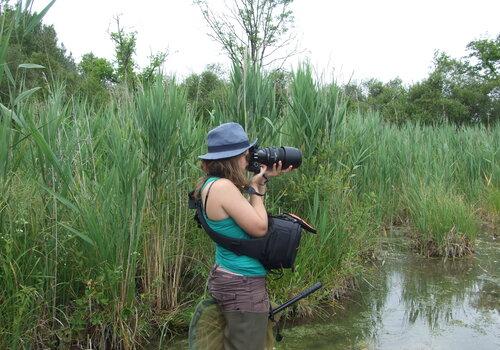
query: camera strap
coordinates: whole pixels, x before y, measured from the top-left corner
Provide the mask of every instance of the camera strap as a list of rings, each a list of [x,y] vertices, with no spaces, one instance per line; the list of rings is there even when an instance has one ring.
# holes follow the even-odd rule
[[[262,194],[256,191],[254,187],[250,186],[248,186],[246,190],[246,194],[247,192],[250,195],[254,195],[252,194],[262,197],[266,195],[264,194]]]

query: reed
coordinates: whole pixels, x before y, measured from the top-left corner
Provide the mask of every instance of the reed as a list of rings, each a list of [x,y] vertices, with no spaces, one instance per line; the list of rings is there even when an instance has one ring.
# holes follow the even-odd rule
[[[414,184],[407,192],[407,201],[411,219],[417,231],[416,244],[423,253],[429,256],[455,257],[470,254],[474,249],[474,242],[478,232],[478,223],[473,210],[464,200],[462,196],[457,194],[450,188],[440,183],[434,183],[430,185]]]
[[[247,61],[244,66],[234,65],[231,72],[230,79],[225,99],[219,102],[213,114],[214,120],[214,124],[218,125],[223,122],[232,121],[240,123],[245,129],[251,137],[259,138],[259,144],[266,144],[272,140],[278,139],[283,125],[283,115],[281,115],[277,97],[277,88],[272,74],[263,72],[258,65],[254,65]]]
[[[313,76],[311,66],[305,63],[292,75],[283,100],[278,101],[274,77],[255,67],[233,68],[228,88],[207,121],[192,114],[196,110],[189,105],[184,88],[173,79],[158,77],[156,81],[133,91],[124,86],[117,86],[108,105],[101,108],[72,96],[65,96],[63,83],[50,88],[49,96],[35,101],[33,93],[17,89],[23,82],[14,80],[10,106],[0,106],[0,285],[0,348],[42,347],[133,348],[154,336],[165,338],[178,327],[185,327],[194,303],[204,295],[206,277],[213,260],[213,244],[191,219],[193,214],[187,207],[187,193],[201,174],[196,156],[203,153],[206,133],[214,124],[231,120],[240,121],[263,146],[299,146],[305,155],[300,169],[271,181],[266,204],[270,212],[290,211],[299,214],[318,228],[318,236],[304,235],[295,271],[271,282],[273,300],[283,300],[319,279],[326,287],[298,309],[298,315],[310,314],[365,271],[366,261],[375,255],[381,227],[398,220],[412,225],[416,242],[434,242],[437,254],[450,256],[450,248],[464,242],[472,250],[478,228],[476,211],[480,208],[498,217],[500,126],[457,129],[449,125],[435,128],[412,124],[397,127],[383,123],[378,113],[348,113],[344,97],[335,82],[325,82]],[[1,29],[6,34],[10,24],[3,23]],[[7,45],[3,34],[0,49]]]
[[[289,142],[293,142],[303,150],[307,159],[316,154],[323,153],[322,150],[330,148],[341,125],[345,117],[347,110],[347,103],[342,94],[339,87],[335,83],[325,84],[321,84],[315,81],[312,72],[312,67],[307,63],[300,66],[297,71],[293,74],[290,90],[289,106],[287,122],[284,127]]]

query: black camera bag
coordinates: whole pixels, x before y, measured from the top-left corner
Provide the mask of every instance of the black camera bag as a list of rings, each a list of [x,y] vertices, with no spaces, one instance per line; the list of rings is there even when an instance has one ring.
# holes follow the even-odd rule
[[[263,238],[266,240],[266,244],[263,258],[261,261],[268,270],[283,268],[293,268],[300,242],[302,228],[299,222],[294,218],[285,214],[268,217],[268,231]]]
[[[265,236],[257,238],[245,239],[230,238],[220,234],[210,228],[204,216],[201,201],[194,199],[193,191],[189,195],[189,207],[196,210],[195,218],[198,223],[207,233],[211,239],[221,246],[233,252],[238,255],[245,255],[251,257],[260,261],[267,270],[286,268],[293,268],[297,252],[300,242],[302,228],[316,234],[316,230],[306,223],[300,218],[292,214],[282,214],[268,217],[268,231]]]

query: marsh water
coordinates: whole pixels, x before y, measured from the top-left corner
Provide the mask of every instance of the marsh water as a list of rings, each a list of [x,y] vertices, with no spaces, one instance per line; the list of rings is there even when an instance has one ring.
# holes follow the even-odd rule
[[[276,345],[276,349],[476,349],[500,349],[500,243],[490,235],[486,235],[477,241],[476,252],[472,257],[445,260],[421,257],[412,253],[403,246],[404,238],[393,237],[387,241],[381,263],[369,274],[360,278],[359,289],[349,300],[344,302],[333,310],[331,315],[299,326],[286,325],[283,332],[284,340]],[[170,346],[177,349],[186,348],[188,342],[182,341]]]
[[[390,239],[381,264],[369,278],[361,278],[360,291],[336,310],[335,315],[325,320],[287,329],[284,333],[284,341],[278,345],[276,349],[478,349],[500,349],[500,244],[491,235],[477,240],[476,254],[472,257],[449,260],[424,258],[411,253],[402,244],[402,238],[394,237]]]

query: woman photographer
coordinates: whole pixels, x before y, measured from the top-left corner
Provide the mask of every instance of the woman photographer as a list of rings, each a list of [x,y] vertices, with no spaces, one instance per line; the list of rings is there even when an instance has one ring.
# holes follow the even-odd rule
[[[195,194],[202,201],[204,214],[209,226],[218,233],[232,238],[247,239],[264,236],[268,228],[268,218],[264,203],[264,196],[266,192],[266,184],[269,178],[289,171],[293,168],[282,170],[280,162],[269,169],[263,164],[260,171],[248,181],[246,177],[249,150],[256,142],[250,143],[247,134],[238,123],[225,123],[211,130],[207,135],[208,153],[199,157],[202,161],[202,168],[206,175],[198,183]],[[244,255],[238,255],[216,244],[215,264],[211,271],[208,282],[209,292],[222,309],[226,322],[224,333],[224,349],[253,349],[260,350],[265,347],[269,308],[269,301],[266,285],[266,270],[258,260]],[[254,189],[247,200],[243,193],[250,185]]]

